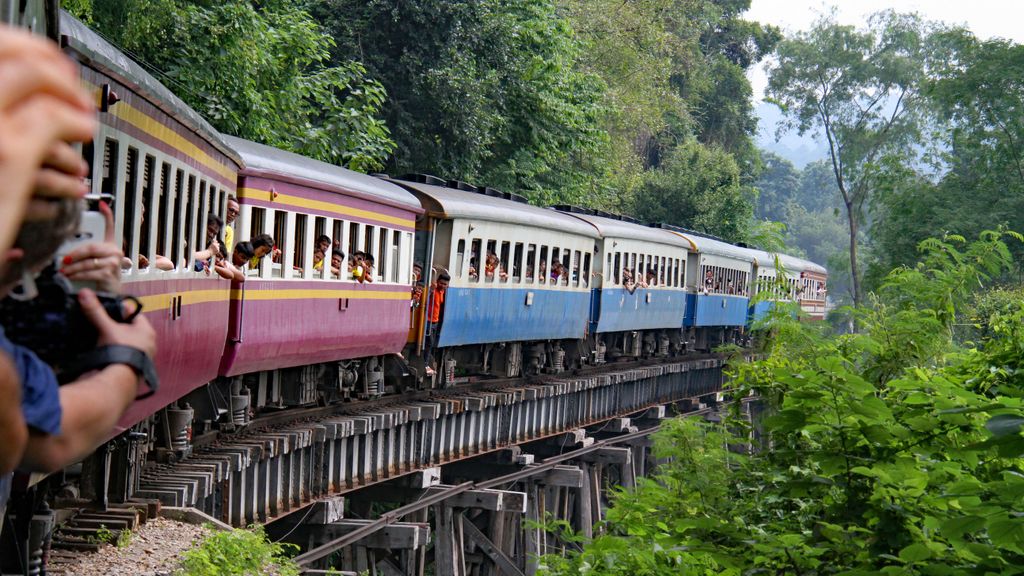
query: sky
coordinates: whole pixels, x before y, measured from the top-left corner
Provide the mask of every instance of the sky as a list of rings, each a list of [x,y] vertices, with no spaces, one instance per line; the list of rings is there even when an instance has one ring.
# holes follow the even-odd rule
[[[838,19],[841,23],[863,26],[871,13],[890,8],[900,12],[917,12],[927,19],[965,26],[981,39],[997,37],[1024,43],[1024,0],[836,0],[830,3],[819,0],[752,0],[750,10],[743,15],[745,19],[775,25],[787,33],[808,29],[815,20],[831,6],[836,6]],[[754,105],[762,120],[758,142],[789,158],[800,166],[821,147],[808,137],[802,139],[789,135],[774,146],[774,125],[778,118],[773,106],[762,104],[763,91],[768,81],[763,64],[752,68],[748,74],[754,93]]]

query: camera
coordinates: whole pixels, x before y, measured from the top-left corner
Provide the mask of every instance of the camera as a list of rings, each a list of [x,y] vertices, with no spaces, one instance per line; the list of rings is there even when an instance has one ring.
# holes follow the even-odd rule
[[[77,299],[77,292],[68,280],[52,267],[47,267],[35,281],[37,294],[34,298],[24,300],[8,297],[0,301],[0,323],[4,328],[7,338],[16,344],[32,350],[40,359],[52,366],[62,384],[77,378],[79,374],[66,373],[62,368],[71,365],[80,355],[89,353],[97,347],[98,333],[92,323],[84,314]],[[117,322],[130,323],[141,311],[141,303],[132,296],[128,296],[97,292],[97,296],[109,316]],[[124,301],[134,302],[135,310],[129,315],[124,314]]]

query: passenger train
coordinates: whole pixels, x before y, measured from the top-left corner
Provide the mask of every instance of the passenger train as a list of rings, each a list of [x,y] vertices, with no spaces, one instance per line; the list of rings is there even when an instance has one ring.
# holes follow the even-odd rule
[[[126,291],[138,297],[159,336],[160,391],[132,406],[111,437],[132,431],[142,445],[108,485],[111,499],[128,498],[145,462],[187,456],[195,438],[245,427],[254,415],[351,399],[371,398],[417,388],[450,386],[466,380],[556,373],[618,360],[676,356],[746,339],[751,324],[779,301],[797,302],[809,319],[824,318],[827,271],[811,262],[734,245],[667,225],[645,226],[630,218],[569,206],[537,208],[515,194],[419,174],[401,177],[369,176],[220,133],[139,66],[78,21],[62,13],[59,28],[60,43],[80,64],[83,82],[95,96],[102,127],[84,152],[92,167],[92,191],[113,195],[117,241],[133,265],[123,276]],[[225,215],[228,196],[236,196],[242,210],[233,225],[235,241],[271,234],[280,252],[279,262],[267,257],[239,283],[195,271],[193,251],[204,243],[207,213]],[[356,282],[342,266],[339,274],[313,266],[314,241],[324,234],[347,255],[360,250],[376,257],[373,282]],[[432,303],[431,285],[440,273],[451,275],[440,323],[429,327],[425,317]],[[423,268],[423,297],[412,291],[414,262]],[[177,265],[171,271],[148,266],[160,256]],[[436,374],[424,364],[428,348],[436,362]]]

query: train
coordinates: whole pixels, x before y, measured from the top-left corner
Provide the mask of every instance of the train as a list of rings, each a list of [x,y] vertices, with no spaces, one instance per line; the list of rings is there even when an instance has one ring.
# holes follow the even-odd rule
[[[116,240],[133,266],[123,272],[124,291],[136,297],[158,334],[160,390],[132,406],[109,437],[119,457],[106,463],[102,497],[122,502],[130,498],[143,468],[150,462],[183,459],[204,438],[243,429],[260,415],[485,379],[518,378],[628,360],[681,356],[747,340],[753,324],[781,302],[793,302],[809,320],[825,318],[827,269],[803,259],[740,246],[670,225],[646,225],[628,217],[574,206],[537,207],[518,194],[427,175],[368,175],[220,133],[144,69],[75,18],[61,12],[57,36],[63,48],[78,61],[84,86],[95,95],[101,125],[93,142],[82,149],[90,168],[91,192],[113,197]],[[240,283],[196,270],[194,250],[204,245],[208,213],[225,219],[229,196],[236,198],[241,210],[232,225],[236,241],[269,234],[281,257],[263,257]],[[372,282],[356,281],[343,263],[338,271],[314,262],[314,244],[324,235],[347,257],[359,251],[375,257]],[[450,279],[438,322],[429,322],[436,280],[444,274]],[[161,259],[172,262],[172,270],[150,265]]]

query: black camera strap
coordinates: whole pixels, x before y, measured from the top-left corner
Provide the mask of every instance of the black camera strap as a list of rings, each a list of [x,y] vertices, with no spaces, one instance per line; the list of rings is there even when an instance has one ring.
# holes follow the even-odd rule
[[[62,371],[66,373],[80,375],[92,370],[98,370],[113,364],[123,364],[129,367],[141,378],[147,383],[149,390],[137,396],[136,400],[144,399],[152,395],[159,389],[159,379],[154,364],[147,354],[140,349],[124,345],[106,345],[81,355]]]

